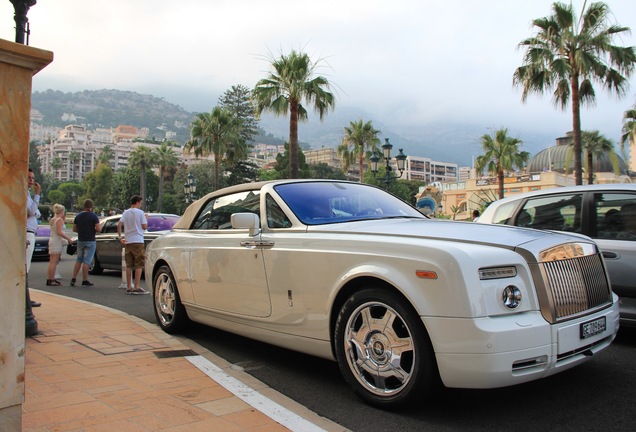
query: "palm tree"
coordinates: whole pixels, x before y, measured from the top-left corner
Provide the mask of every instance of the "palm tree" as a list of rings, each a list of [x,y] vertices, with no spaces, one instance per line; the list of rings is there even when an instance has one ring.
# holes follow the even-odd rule
[[[232,113],[217,106],[213,109],[211,113],[199,113],[191,124],[191,139],[184,145],[184,152],[194,152],[195,156],[207,155],[211,153],[214,155],[214,184],[215,190],[219,188],[219,168],[221,160],[227,155],[230,150],[234,151],[243,141],[238,134],[237,122]]]
[[[594,173],[593,170],[593,162],[595,156],[598,159],[601,155],[607,154],[614,168],[614,171],[617,172],[619,168],[618,156],[614,151],[614,144],[597,130],[592,131],[582,131],[582,146],[586,156],[586,165],[588,177],[588,184],[593,184]]]
[[[142,207],[145,212],[147,209],[146,176],[146,170],[154,166],[155,164],[155,158],[152,150],[148,147],[143,145],[139,145],[131,152],[128,161],[128,165],[132,168],[138,168],[140,171],[140,195],[142,198]]]
[[[70,173],[71,180],[76,178],[75,177],[75,165],[81,160],[81,156],[79,152],[75,150],[74,150],[69,153],[68,158]]]
[[[63,167],[63,163],[61,159],[60,158],[56,156],[57,157],[54,157],[51,163],[51,167],[53,171],[54,171],[56,175],[55,178],[57,178],[59,173],[58,171]]]
[[[163,204],[163,198],[164,178],[168,169],[176,166],[178,162],[177,156],[172,148],[168,146],[166,142],[163,142],[160,146],[154,150],[155,160],[159,168],[159,186],[157,206],[157,211],[161,213]]]
[[[516,167],[523,168],[523,164],[528,161],[530,154],[525,151],[520,151],[519,147],[523,142],[518,139],[507,136],[508,131],[505,127],[494,132],[492,136],[486,134],[481,137],[481,142],[484,154],[477,157],[476,162],[476,168],[478,173],[486,169],[491,174],[496,175],[498,179],[499,198],[504,198],[504,172],[512,170]]]
[[[621,141],[621,149],[624,156],[626,154],[625,147],[626,144],[631,147],[632,146],[636,146],[636,103],[633,108],[628,110],[624,113],[623,122]],[[636,155],[630,153],[630,160],[633,161],[633,159]]]
[[[335,107],[335,99],[333,94],[329,92],[330,88],[329,80],[321,76],[314,77],[314,73],[318,64],[312,62],[307,54],[293,50],[288,56],[282,54],[280,58],[271,60],[272,71],[267,78],[258,81],[253,92],[256,114],[260,115],[264,110],[269,110],[278,115],[285,115],[289,112],[290,123],[289,134],[290,156],[290,178],[298,178],[298,122],[307,118],[307,111],[301,102],[313,105],[321,120],[330,108]]]
[[[114,157],[114,152],[111,146],[109,145],[105,145],[101,150],[100,155],[99,153],[98,161],[110,166],[110,162]]]
[[[606,88],[620,96],[624,95],[629,84],[628,79],[633,71],[636,60],[636,52],[633,47],[622,47],[612,44],[614,37],[629,33],[629,28],[610,23],[611,12],[608,6],[602,2],[590,3],[586,10],[585,1],[581,15],[577,16],[572,5],[556,2],[552,5],[553,15],[533,20],[533,24],[537,30],[535,35],[520,42],[519,46],[526,48],[522,66],[516,69],[513,76],[513,84],[523,87],[522,101],[526,102],[529,93],[541,94],[554,88],[553,101],[555,105],[565,109],[571,99],[575,163],[575,181],[577,185],[582,185],[581,133],[580,104],[593,104],[595,100],[594,82],[600,83]]]
[[[337,148],[343,162],[343,170],[346,172],[356,156],[359,158],[359,167],[360,181],[362,184],[363,178],[363,163],[365,155],[368,157],[367,151],[371,152],[375,150],[380,142],[378,135],[381,131],[374,128],[371,121],[364,122],[362,119],[358,121],[350,121],[350,125],[344,127],[344,136],[341,145]]]

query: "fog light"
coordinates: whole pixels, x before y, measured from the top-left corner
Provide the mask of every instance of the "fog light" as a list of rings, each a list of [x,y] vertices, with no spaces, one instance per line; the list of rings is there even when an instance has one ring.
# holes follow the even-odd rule
[[[522,297],[521,290],[517,287],[513,285],[509,285],[503,290],[502,297],[503,302],[506,307],[510,309],[516,309],[521,302]]]

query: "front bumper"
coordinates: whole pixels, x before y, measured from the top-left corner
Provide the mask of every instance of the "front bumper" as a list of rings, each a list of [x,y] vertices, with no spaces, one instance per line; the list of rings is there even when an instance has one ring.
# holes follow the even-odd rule
[[[607,348],[615,337],[619,327],[619,309],[618,300],[615,295],[614,304],[610,307],[579,318],[551,325],[536,311],[501,317],[469,319],[434,317],[423,317],[423,321],[429,333],[436,355],[440,376],[445,386],[461,388],[493,388],[509,386],[542,378],[570,368],[587,360],[595,354]],[[581,324],[605,316],[606,331],[585,339],[580,339]]]

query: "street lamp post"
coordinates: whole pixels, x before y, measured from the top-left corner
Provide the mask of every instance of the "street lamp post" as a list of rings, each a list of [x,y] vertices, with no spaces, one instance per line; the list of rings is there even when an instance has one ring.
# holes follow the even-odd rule
[[[16,23],[16,27],[15,42],[21,44],[25,44],[25,34],[26,36],[26,46],[29,43],[28,38],[30,32],[28,20],[27,15],[29,8],[36,4],[36,0],[10,0],[14,7],[15,14],[14,15],[14,19]]]
[[[196,189],[196,178],[190,173],[189,173],[184,184],[184,190],[185,200],[188,204],[193,202],[195,197]]]
[[[392,174],[393,169],[390,164],[391,156],[391,151],[393,147],[389,142],[389,138],[385,138],[385,144],[382,145],[382,154],[385,164],[385,189],[388,190],[392,181],[401,177],[405,168],[405,163],[407,156],[403,153],[403,149],[399,149],[399,153],[395,158],[399,175],[400,176]],[[373,155],[370,158],[372,172],[375,178],[378,171],[378,165],[381,157],[374,151]]]

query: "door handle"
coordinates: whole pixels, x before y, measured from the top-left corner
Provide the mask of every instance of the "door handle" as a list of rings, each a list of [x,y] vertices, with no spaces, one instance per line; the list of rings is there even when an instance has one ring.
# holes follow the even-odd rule
[[[603,251],[602,254],[605,259],[616,259],[620,256],[617,253],[609,251]]]
[[[268,247],[270,248],[274,246],[274,242],[272,241],[242,241],[240,244],[241,246],[250,248],[259,247]]]

